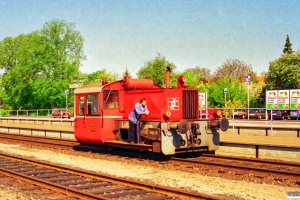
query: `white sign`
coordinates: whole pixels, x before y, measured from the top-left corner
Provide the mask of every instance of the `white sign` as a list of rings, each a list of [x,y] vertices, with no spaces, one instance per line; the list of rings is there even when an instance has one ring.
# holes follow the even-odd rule
[[[206,100],[207,102],[207,93],[205,92],[201,92],[203,93],[199,93],[199,108],[205,108],[207,104]]]
[[[69,94],[69,90],[65,90],[65,94],[68,95]]]
[[[266,93],[266,108],[272,109],[274,108],[278,108],[278,90],[267,90]]]
[[[224,93],[227,94],[227,88],[224,88]]]
[[[300,89],[291,89],[290,92],[290,108],[300,108]]]
[[[70,89],[74,88],[78,88],[78,84],[70,84],[69,87]]]

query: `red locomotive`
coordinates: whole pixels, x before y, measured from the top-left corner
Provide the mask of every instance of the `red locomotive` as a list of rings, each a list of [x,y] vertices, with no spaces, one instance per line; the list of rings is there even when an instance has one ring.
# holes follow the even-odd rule
[[[109,83],[102,81],[102,83],[94,83],[83,86],[75,90],[75,122],[74,126],[75,138],[81,143],[89,143],[105,145],[109,147],[117,147],[148,151],[170,155],[178,153],[206,151],[210,151],[218,149],[219,143],[219,137],[218,128],[225,132],[230,124],[226,118],[199,119],[198,96],[198,89],[188,88],[185,77],[180,75],[177,79],[177,88],[170,88],[170,70],[166,70],[166,88],[161,87],[153,82],[151,79],[131,79],[126,77],[122,80]],[[128,133],[129,123],[128,116],[134,106],[143,96],[147,99],[147,106],[150,112],[150,115],[142,117],[138,127],[144,144],[132,144],[128,143]]]

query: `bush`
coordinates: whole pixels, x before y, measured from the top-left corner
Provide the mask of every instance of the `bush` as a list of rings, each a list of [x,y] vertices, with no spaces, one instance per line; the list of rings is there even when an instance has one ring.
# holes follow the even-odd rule
[[[9,114],[7,110],[1,109],[0,114],[2,116],[8,116]]]

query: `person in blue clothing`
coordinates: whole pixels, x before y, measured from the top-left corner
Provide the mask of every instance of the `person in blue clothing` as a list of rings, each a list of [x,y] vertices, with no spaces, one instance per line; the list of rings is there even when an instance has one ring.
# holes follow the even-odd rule
[[[141,115],[149,115],[149,111],[146,105],[146,98],[141,98],[140,101],[135,104],[133,109],[129,115],[128,117],[129,121],[129,130],[128,139],[130,143],[135,143],[133,142],[140,143],[141,143],[141,136],[137,126],[138,125],[140,121]]]
[[[296,120],[298,120],[300,116],[300,110],[297,110],[297,116]]]

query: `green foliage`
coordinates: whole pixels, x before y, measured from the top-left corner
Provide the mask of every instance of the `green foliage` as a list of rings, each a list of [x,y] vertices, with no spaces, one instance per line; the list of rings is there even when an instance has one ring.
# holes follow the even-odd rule
[[[154,83],[163,87],[167,86],[166,85],[166,70],[168,66],[171,70],[172,71],[176,69],[176,66],[172,63],[167,60],[158,53],[154,60],[149,61],[138,71],[137,76],[139,78],[145,78],[152,79]],[[171,79],[174,80],[174,73],[171,73]]]
[[[197,67],[196,68],[192,68],[186,69],[183,73],[183,74],[187,79],[187,84],[188,84],[190,88],[199,88],[199,84],[201,83],[205,83],[211,78],[211,74],[209,69]]]
[[[247,85],[244,84],[239,81],[241,80],[236,80],[231,76],[225,76],[224,79],[220,79],[215,82],[213,82],[209,84],[203,84],[199,85],[199,88],[201,92],[206,92],[208,93],[208,97],[209,107],[225,107],[225,99],[224,88],[227,88],[226,100],[227,106],[228,108],[228,102],[234,102],[232,103],[238,102],[238,104],[242,107],[246,107],[247,103],[248,92],[247,89]]]
[[[252,66],[250,64],[248,65],[242,61],[241,61],[237,59],[227,59],[225,63],[223,63],[223,65],[217,69],[213,76],[213,80],[221,79],[225,77],[226,76],[231,76],[235,79],[237,80],[245,77],[245,76],[253,74]]]
[[[114,72],[109,72],[105,69],[101,70],[99,70],[95,72],[90,73],[92,74],[87,74],[85,79],[84,84],[96,82],[102,82],[102,78],[104,78],[105,77],[108,82],[119,80],[121,79],[119,74]]]
[[[292,43],[291,43],[288,35],[287,34],[285,45],[283,51],[284,54],[288,54],[293,53],[292,47]]]
[[[6,110],[1,108],[0,112],[0,116],[8,116],[9,114],[10,113]]]
[[[74,31],[75,24],[53,19],[51,22],[45,23],[43,29],[26,35],[22,34],[14,38],[9,37],[0,42],[0,68],[5,70],[2,82],[5,94],[3,94],[5,101],[9,103],[14,109],[29,108],[34,108],[65,107],[65,102],[66,96],[64,92],[72,81],[73,76],[78,76],[81,60],[85,59],[83,52],[83,44],[84,40],[78,31]]]
[[[279,58],[274,60],[275,61],[270,62],[269,70],[266,74],[266,83],[267,89],[271,90],[272,89],[284,89],[299,88],[300,86],[300,50],[294,53],[284,54]]]

